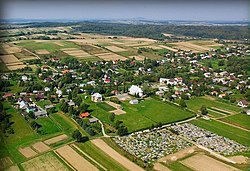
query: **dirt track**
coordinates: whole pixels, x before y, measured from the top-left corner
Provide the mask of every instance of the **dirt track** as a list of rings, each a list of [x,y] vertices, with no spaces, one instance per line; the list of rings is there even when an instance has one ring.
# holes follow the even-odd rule
[[[123,156],[117,152],[109,146],[101,139],[95,139],[91,141],[91,142],[106,153],[111,157],[122,165],[126,168],[131,171],[145,171],[140,167]]]

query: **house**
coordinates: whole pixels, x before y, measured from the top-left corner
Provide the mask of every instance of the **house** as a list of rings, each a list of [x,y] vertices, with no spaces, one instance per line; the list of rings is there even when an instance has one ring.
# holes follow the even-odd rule
[[[94,123],[98,122],[98,119],[96,118],[90,118],[89,121],[89,123]]]
[[[49,87],[45,87],[44,90],[46,92],[50,91],[50,88]]]
[[[169,80],[170,79],[164,78],[160,78],[159,80],[160,84],[166,84]]]
[[[155,94],[159,96],[163,96],[164,95],[164,91],[157,91]]]
[[[69,73],[69,70],[64,70],[63,69],[62,74],[66,75],[65,74]]]
[[[142,97],[143,96],[143,92],[142,89],[137,86],[133,85],[129,88],[129,94],[132,95],[139,95],[137,96]]]
[[[28,79],[29,78],[25,75],[24,75],[21,77],[22,81],[26,82]]]
[[[101,102],[102,100],[102,95],[98,93],[93,93],[95,94],[91,95],[91,100],[94,102]]]
[[[45,94],[38,93],[35,98],[37,101],[43,100],[45,98],[44,95]]]
[[[27,106],[27,102],[26,102],[23,100],[22,100],[18,102],[20,110],[21,109],[25,109]]]
[[[225,94],[221,94],[217,97],[222,98],[223,98],[227,95]]]
[[[11,93],[4,93],[4,95],[2,97],[5,99],[9,97],[11,97],[15,94]]]
[[[82,118],[86,118],[90,116],[89,112],[84,112],[80,114],[79,117]]]
[[[45,105],[44,107],[46,111],[49,109],[53,108],[55,106],[51,105]]]
[[[38,110],[34,112],[34,114],[35,118],[48,117],[47,113],[48,112],[42,109],[43,108],[38,108]]]
[[[211,95],[216,96],[218,95],[218,92],[217,91],[213,91],[212,90]]]
[[[70,106],[75,106],[75,102],[71,100],[70,101],[66,103]]]
[[[58,89],[57,88],[56,93],[58,96],[59,97],[63,96],[62,95],[62,91]]]
[[[238,102],[238,106],[243,107],[247,107],[248,106],[248,102],[246,100],[242,100]]]
[[[140,102],[136,99],[132,99],[134,100],[130,100],[129,103],[132,104],[138,104]]]

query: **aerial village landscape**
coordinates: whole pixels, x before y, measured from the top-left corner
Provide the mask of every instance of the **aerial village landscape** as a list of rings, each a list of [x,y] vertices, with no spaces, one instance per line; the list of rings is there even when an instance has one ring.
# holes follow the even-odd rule
[[[206,171],[215,170],[222,171],[249,170],[250,166],[250,67],[249,27],[244,25],[220,26],[209,25],[189,26],[179,24],[166,26],[163,22],[146,24],[138,19],[139,24],[121,23],[113,21],[46,22],[6,23],[1,25],[0,33],[0,74],[1,80],[0,123],[1,127],[0,140],[0,170],[15,171],[25,170],[30,171],[65,171],[71,170],[90,171],[95,170],[130,171]],[[189,33],[190,27],[198,32]],[[146,30],[143,37],[140,33],[142,29]]]

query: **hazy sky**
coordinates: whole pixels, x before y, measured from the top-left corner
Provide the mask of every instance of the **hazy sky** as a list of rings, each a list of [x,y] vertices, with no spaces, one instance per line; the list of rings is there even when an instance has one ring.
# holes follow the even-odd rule
[[[165,20],[248,20],[249,15],[250,3],[246,0],[210,0],[205,1],[201,0],[169,0],[165,1],[155,0],[136,0],[132,1],[110,0],[95,0],[89,1],[71,0],[65,1],[39,0],[6,0],[2,2],[2,18],[14,18],[37,19],[105,19],[138,18],[140,17],[148,19]]]

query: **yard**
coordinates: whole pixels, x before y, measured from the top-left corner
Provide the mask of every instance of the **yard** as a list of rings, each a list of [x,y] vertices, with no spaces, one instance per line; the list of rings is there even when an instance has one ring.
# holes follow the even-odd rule
[[[239,143],[248,146],[250,146],[250,135],[248,131],[245,131],[241,129],[225,124],[222,123],[214,120],[210,120],[198,119],[199,120],[195,120],[191,121],[191,123],[197,126],[212,132],[222,136],[226,137]]]

